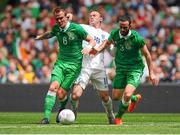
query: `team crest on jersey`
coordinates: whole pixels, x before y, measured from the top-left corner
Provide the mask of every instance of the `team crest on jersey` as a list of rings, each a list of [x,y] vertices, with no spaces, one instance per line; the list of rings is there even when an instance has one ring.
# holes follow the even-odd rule
[[[67,35],[68,33],[69,40],[74,40],[75,38],[75,36],[73,32],[68,32]]]
[[[124,51],[124,46],[120,46],[120,51],[124,52],[122,51]]]
[[[130,43],[128,42],[125,43],[125,48],[128,50],[130,50],[132,47]]]

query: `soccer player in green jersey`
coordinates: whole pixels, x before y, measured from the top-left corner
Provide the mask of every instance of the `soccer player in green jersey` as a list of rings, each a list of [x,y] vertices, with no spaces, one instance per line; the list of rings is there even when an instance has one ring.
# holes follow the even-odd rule
[[[144,39],[139,35],[137,31],[133,30],[131,30],[131,21],[130,17],[126,16],[124,16],[120,18],[119,24],[119,28],[117,29],[112,30],[108,39],[104,42],[104,46],[109,45],[113,43],[116,48],[115,58],[116,70],[116,74],[114,79],[113,80],[113,90],[112,95],[114,100],[118,100],[121,99],[119,106],[119,109],[115,119],[115,124],[123,125],[122,124],[122,117],[125,112],[128,108],[129,104],[132,107],[131,104],[135,104],[138,100],[139,96],[137,96],[133,95],[133,94],[140,83],[140,79],[143,73],[144,65],[142,55],[144,55],[148,65],[149,73],[149,78],[153,85],[157,85],[159,81],[159,79],[154,75],[153,70],[153,66],[150,53],[149,52],[146,46]],[[134,108],[129,108],[132,110]]]
[[[59,43],[59,51],[58,58],[55,63],[51,74],[51,83],[49,89],[45,98],[44,111],[44,117],[41,122],[41,124],[49,124],[50,116],[53,107],[55,103],[56,98],[56,94],[57,94],[59,99],[63,101],[67,98],[67,94],[76,78],[77,78],[79,74],[81,69],[82,61],[83,54],[86,55],[91,51],[93,46],[95,46],[96,43],[90,35],[79,25],[74,23],[70,23],[66,15],[66,11],[62,9],[58,8],[53,9],[53,14],[56,20],[56,24],[53,26],[52,30],[36,37],[37,40],[46,39],[56,36]],[[89,44],[86,48],[82,49],[82,41],[85,40],[89,42]]]

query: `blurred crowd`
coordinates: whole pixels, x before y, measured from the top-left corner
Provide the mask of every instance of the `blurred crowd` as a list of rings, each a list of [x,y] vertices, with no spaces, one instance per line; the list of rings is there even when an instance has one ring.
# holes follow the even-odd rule
[[[102,24],[102,28],[109,33],[113,28],[118,27],[118,21],[121,16],[126,15],[130,15],[132,19],[132,28],[135,29],[145,38],[147,46],[151,54],[156,75],[160,77],[160,82],[165,82],[180,83],[180,17],[179,0],[24,0],[16,1],[17,0],[8,2],[8,3],[1,12],[0,19],[0,83],[48,83],[50,79],[50,75],[52,67],[57,57],[58,45],[56,38],[52,38],[48,40],[35,40],[36,35],[43,33],[46,31],[50,30],[55,23],[52,13],[52,9],[57,6],[59,6],[74,14],[73,22],[88,24],[88,11],[92,9],[98,9],[101,13],[104,19]],[[112,56],[105,54],[106,66],[109,73],[109,78],[113,77],[114,67]],[[148,71],[146,66],[142,80],[142,83],[148,82]]]

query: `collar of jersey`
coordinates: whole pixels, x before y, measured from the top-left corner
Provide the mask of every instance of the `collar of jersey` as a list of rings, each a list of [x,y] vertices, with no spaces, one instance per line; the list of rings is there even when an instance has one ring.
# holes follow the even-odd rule
[[[121,34],[119,29],[119,34],[120,38],[122,38],[126,39],[131,36],[131,32],[132,33],[130,29],[128,33],[126,36],[121,35]]]
[[[66,32],[70,25],[70,21],[69,23],[68,21],[64,29],[59,28],[61,29],[61,31]]]

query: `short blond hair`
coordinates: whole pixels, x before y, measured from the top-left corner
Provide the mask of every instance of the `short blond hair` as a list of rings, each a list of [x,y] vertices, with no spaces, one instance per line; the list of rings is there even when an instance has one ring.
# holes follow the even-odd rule
[[[59,13],[60,12],[64,12],[65,15],[68,13],[63,9],[59,7],[55,7],[53,10],[53,15],[55,15]]]

